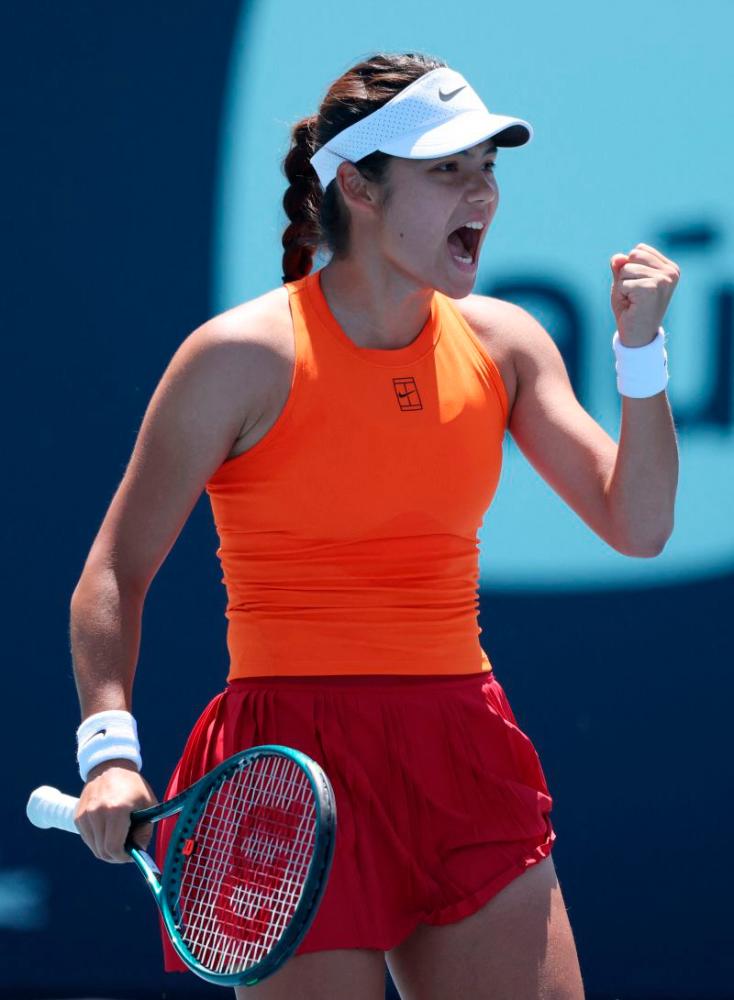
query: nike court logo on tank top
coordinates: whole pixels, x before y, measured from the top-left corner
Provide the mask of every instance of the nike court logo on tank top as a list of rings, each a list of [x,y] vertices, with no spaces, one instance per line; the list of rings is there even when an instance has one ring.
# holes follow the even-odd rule
[[[477,616],[478,556],[477,533],[499,481],[508,400],[498,370],[449,298],[434,292],[429,319],[411,344],[396,350],[360,349],[349,339],[330,312],[317,271],[287,286],[295,336],[296,359],[291,393],[275,425],[252,449],[221,465],[207,485],[220,542],[219,552],[227,594],[229,678],[264,675],[469,673],[491,668],[480,643]]]

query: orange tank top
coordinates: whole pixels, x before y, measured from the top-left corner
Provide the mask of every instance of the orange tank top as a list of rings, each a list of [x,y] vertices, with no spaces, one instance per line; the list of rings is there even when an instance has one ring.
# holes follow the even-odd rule
[[[206,485],[221,546],[218,550],[227,596],[229,680],[251,676],[369,674],[459,674],[492,669],[478,639],[478,529],[497,489],[509,406],[500,373],[449,297],[435,291],[427,324],[407,347],[391,350],[359,348],[350,340],[331,313],[317,271],[287,286],[295,338],[295,365],[289,398],[275,424],[251,449],[223,463]]]

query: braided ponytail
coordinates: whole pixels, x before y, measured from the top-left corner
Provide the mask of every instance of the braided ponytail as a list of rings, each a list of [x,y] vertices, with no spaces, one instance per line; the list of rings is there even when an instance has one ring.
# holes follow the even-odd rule
[[[283,255],[282,259],[283,282],[294,281],[311,272],[314,254],[319,242],[319,221],[321,190],[318,176],[309,161],[314,152],[313,130],[318,119],[317,115],[300,120],[291,130],[291,147],[284,161],[283,168],[290,185],[284,194],[282,204],[290,223],[285,230],[282,237]]]

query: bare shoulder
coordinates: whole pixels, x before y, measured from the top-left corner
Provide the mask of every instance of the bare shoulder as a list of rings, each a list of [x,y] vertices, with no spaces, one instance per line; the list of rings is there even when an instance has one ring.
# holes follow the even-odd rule
[[[190,334],[178,348],[158,384],[147,407],[128,466],[99,531],[89,561],[104,566],[114,563],[121,577],[144,593],[165,557],[209,478],[232,452],[245,428],[258,418],[288,368],[287,289],[262,296],[213,317]]]
[[[238,430],[228,458],[234,457],[249,447],[264,434],[284,405],[290,388],[295,357],[294,338],[287,290],[283,287],[275,289],[214,316],[191,333],[182,344],[177,354],[180,363],[189,367],[201,377],[201,384],[211,390],[215,387],[223,403],[231,408],[237,419]]]
[[[455,304],[500,371],[507,393],[511,413],[521,380],[526,381],[532,377],[533,369],[542,364],[544,358],[557,354],[557,349],[551,337],[540,323],[525,309],[513,303],[497,298],[476,294],[472,294],[460,300],[455,300]]]
[[[210,358],[214,362],[233,364],[238,368],[250,370],[253,364],[262,367],[274,362],[282,355],[292,353],[291,325],[287,289],[278,288],[220,313],[205,322],[188,336],[179,349],[187,355]]]

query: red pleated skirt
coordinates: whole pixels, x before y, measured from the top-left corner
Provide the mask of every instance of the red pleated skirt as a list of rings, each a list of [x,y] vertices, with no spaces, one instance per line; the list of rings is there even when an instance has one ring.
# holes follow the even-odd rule
[[[520,729],[504,692],[492,671],[465,675],[427,676],[269,677],[235,680],[211,701],[194,727],[166,791],[166,799],[183,790],[231,754],[254,745],[277,743],[301,750],[323,766],[333,785],[337,806],[337,838],[332,871],[320,908],[296,954],[340,948],[367,948],[388,951],[406,938],[419,923],[438,925],[455,922],[475,912],[518,875],[550,854],[555,837],[549,816],[552,804],[539,758],[529,738]],[[157,824],[156,861],[162,867],[173,818]],[[186,971],[163,933],[165,970]]]

